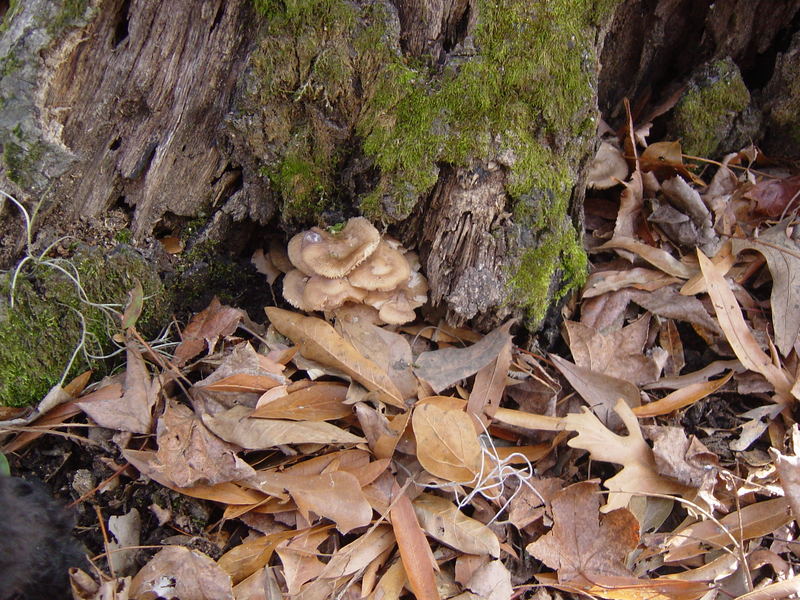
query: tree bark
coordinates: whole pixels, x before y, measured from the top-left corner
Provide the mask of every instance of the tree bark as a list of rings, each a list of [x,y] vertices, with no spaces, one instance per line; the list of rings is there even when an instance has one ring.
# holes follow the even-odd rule
[[[192,242],[213,239],[235,250],[253,249],[267,224],[290,233],[311,224],[327,225],[361,212],[402,236],[406,245],[418,248],[431,285],[432,302],[454,323],[472,322],[487,329],[513,313],[535,326],[563,287],[578,282],[582,265],[578,251],[585,170],[594,150],[599,104],[606,119],[618,126],[622,97],[634,98],[638,118],[656,114],[673,89],[681,89],[710,61],[731,57],[749,88],[748,115],[758,114],[758,132],[786,132],[797,97],[798,1],[789,0],[681,0],[566,2],[559,0],[414,0],[300,3],[244,0],[97,0],[78,2],[36,0],[15,3],[5,16],[0,42],[0,143],[3,147],[2,186],[32,207],[41,202],[37,233],[41,247],[67,231],[83,235],[110,213],[124,214],[137,246],[159,250],[153,236],[175,230]],[[6,218],[1,231],[0,258],[7,267],[21,254],[24,237],[18,220]],[[791,137],[773,135],[764,141],[778,152],[793,148]],[[740,137],[744,128],[722,135],[718,149]]]

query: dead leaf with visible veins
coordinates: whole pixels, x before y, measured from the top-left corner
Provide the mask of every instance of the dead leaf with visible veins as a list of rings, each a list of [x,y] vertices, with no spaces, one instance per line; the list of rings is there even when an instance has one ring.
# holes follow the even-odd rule
[[[244,315],[242,310],[222,305],[218,299],[214,297],[208,307],[193,317],[187,326],[182,332],[182,341],[176,349],[172,361],[174,365],[180,367],[206,349],[212,349],[219,338],[233,334]]]
[[[417,458],[424,468],[433,475],[452,482],[471,483],[482,468],[482,450],[471,419],[463,410],[453,409],[444,409],[432,404],[422,404],[415,407],[412,418],[412,425],[417,444]]]
[[[627,577],[632,574],[625,565],[629,553],[637,546],[639,539],[639,523],[627,509],[619,508],[601,515],[599,511],[602,498],[598,485],[593,482],[587,481],[570,485],[554,495],[551,501],[553,524],[552,530],[526,547],[527,552],[542,561],[549,567],[557,571],[559,583],[574,583],[582,587],[594,581],[597,576],[620,576]]]
[[[385,372],[372,361],[362,355],[348,342],[337,333],[332,326],[320,319],[313,317],[305,317],[296,313],[268,306],[265,310],[272,324],[279,332],[292,340],[299,348],[302,355],[308,359],[339,369],[370,390],[376,392],[382,401],[394,406],[406,408],[401,392]]]
[[[152,409],[156,402],[160,388],[160,381],[156,378],[151,379],[141,353],[131,341],[127,343],[127,364],[121,397],[97,397],[93,399],[79,400],[75,403],[99,425],[110,429],[140,433],[150,433],[152,429]]]
[[[399,487],[395,481],[392,491],[392,502],[390,511],[392,526],[397,542],[403,565],[407,575],[411,589],[418,600],[439,600],[440,596],[437,590],[435,576],[438,566],[431,551],[415,510],[406,492]]]
[[[170,546],[158,552],[139,572],[132,580],[131,595],[137,598],[164,597],[185,600],[234,600],[231,578],[211,558],[195,550],[191,550],[182,546]]]
[[[248,341],[236,345],[230,353],[223,360],[218,368],[208,376],[196,383],[194,387],[206,392],[259,393],[287,383],[286,379],[282,374],[284,366],[255,351]]]
[[[618,474],[604,482],[604,486],[611,491],[603,511],[610,511],[627,506],[631,497],[636,493],[683,494],[690,489],[659,475],[653,452],[643,437],[636,417],[630,408],[622,399],[615,404],[615,410],[628,430],[628,436],[619,436],[608,429],[586,408],[582,414],[572,413],[563,418],[565,428],[577,432],[578,436],[567,441],[569,447],[585,449],[590,452],[592,459],[623,465],[622,470]]]
[[[274,399],[262,404],[260,399],[259,404],[250,416],[254,418],[265,418],[316,421],[334,420],[344,418],[352,414],[352,407],[344,403],[347,395],[348,386],[343,384],[331,382],[316,382],[303,388]]]
[[[465,587],[475,593],[482,600],[510,600],[514,594],[514,590],[511,581],[511,574],[505,566],[500,560],[495,560],[476,569],[469,581]]]
[[[157,426],[157,462],[152,466],[180,487],[190,487],[197,484],[213,485],[224,482],[246,479],[255,474],[254,469],[236,455],[239,448],[220,439],[207,430],[199,418],[187,407],[179,404],[169,403]]]
[[[498,558],[500,551],[500,544],[496,534],[484,524],[463,514],[450,500],[427,493],[422,493],[413,502],[414,511],[421,526],[430,536],[449,546],[467,554],[480,555],[486,554]]]
[[[213,432],[224,440],[250,450],[262,450],[284,444],[316,443],[325,444],[356,444],[366,440],[331,424],[321,421],[287,421],[274,419],[252,418],[252,409],[242,406],[237,406],[214,415],[204,414],[202,418],[205,425]]]
[[[654,381],[660,375],[661,367],[653,357],[644,354],[644,349],[648,339],[650,316],[645,314],[634,322],[620,329],[606,333],[600,333],[595,329],[574,321],[565,321],[570,350],[577,365],[595,372],[627,381],[637,386]]]
[[[298,534],[290,540],[280,543],[275,550],[279,557],[283,566],[283,574],[289,595],[298,594],[303,584],[319,576],[326,565],[317,557],[317,549],[329,536],[329,532],[325,530],[309,530]]]

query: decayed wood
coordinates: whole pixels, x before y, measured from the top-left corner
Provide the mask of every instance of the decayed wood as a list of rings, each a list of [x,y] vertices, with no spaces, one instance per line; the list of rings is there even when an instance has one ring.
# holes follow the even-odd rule
[[[238,164],[226,155],[223,123],[253,36],[253,11],[250,0],[215,0],[199,3],[189,0],[173,0],[167,3],[144,0],[105,0],[97,3],[95,17],[86,27],[72,33],[46,55],[40,94],[40,120],[49,142],[67,149],[75,159],[67,175],[58,179],[54,196],[71,203],[72,214],[90,218],[121,202],[134,207],[132,230],[140,240],[166,212],[192,217],[204,208],[225,202],[243,186]],[[265,221],[271,214],[263,202],[262,211],[249,215]]]

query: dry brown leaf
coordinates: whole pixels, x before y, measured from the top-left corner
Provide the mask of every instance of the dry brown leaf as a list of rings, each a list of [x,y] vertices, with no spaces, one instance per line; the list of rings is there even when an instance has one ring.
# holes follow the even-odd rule
[[[667,552],[663,558],[668,562],[678,562],[703,554],[713,549],[732,545],[736,539],[737,543],[744,540],[758,538],[771,533],[792,520],[789,503],[786,498],[777,498],[755,503],[733,512],[719,520],[725,529],[721,529],[713,520],[707,520],[679,529],[666,542]]]
[[[306,529],[282,531],[266,535],[245,541],[235,546],[218,559],[218,565],[230,576],[234,583],[242,581],[266,565],[269,561],[278,545],[284,541],[300,535],[317,532],[326,532],[331,528],[330,524]]]
[[[580,296],[584,299],[592,298],[628,287],[649,291],[653,291],[660,288],[681,281],[676,278],[655,270],[639,267],[635,267],[630,269],[621,271],[599,271],[591,274]]]
[[[348,386],[343,384],[328,382],[316,382],[311,385],[263,404],[259,400],[259,405],[250,416],[254,418],[266,418],[315,421],[334,420],[352,415],[352,407],[344,403],[347,395]]]
[[[664,415],[692,404],[715,392],[731,379],[733,371],[721,378],[711,381],[690,384],[674,391],[663,398],[642,406],[635,407],[633,411],[637,417],[642,418]]]
[[[509,337],[508,328],[510,323],[499,327],[474,344],[465,348],[445,348],[420,354],[414,365],[414,372],[416,376],[428,383],[437,394],[443,390],[468,377],[495,360],[503,349],[508,343]]]
[[[662,368],[652,356],[645,355],[644,350],[649,331],[650,315],[644,315],[632,323],[618,330],[602,333],[579,322],[565,321],[569,347],[576,365],[585,369],[627,381],[637,386],[657,380]]]
[[[612,409],[619,398],[623,398],[629,406],[639,406],[641,399],[637,387],[630,382],[580,367],[554,354],[548,354],[549,358],[593,411],[603,422],[613,427],[618,426],[618,421]]]
[[[157,445],[156,463],[152,465],[155,470],[162,473],[178,487],[190,487],[197,484],[214,485],[218,483],[246,479],[256,473],[252,468],[237,456],[239,448],[225,442],[212,434],[188,407],[170,402],[157,424]]]
[[[182,546],[169,546],[158,552],[139,572],[132,580],[131,595],[137,598],[154,598],[158,597],[177,598],[184,600],[234,600],[231,580],[228,574],[206,555]]]
[[[372,361],[362,355],[348,342],[343,338],[326,321],[313,317],[305,317],[296,313],[268,306],[265,310],[270,321],[279,332],[292,340],[300,349],[300,353],[306,358],[341,370],[368,389],[377,393],[381,400],[391,405],[406,409],[402,394],[386,373]]]
[[[261,393],[272,388],[286,384],[287,380],[281,373],[284,367],[265,356],[255,351],[248,341],[236,345],[230,353],[223,360],[218,368],[208,376],[196,383],[194,387],[205,391],[246,393],[251,392]]]
[[[335,578],[347,576],[357,572],[368,565],[381,554],[396,545],[396,539],[390,526],[378,526],[338,550],[329,561],[320,578]]]
[[[620,195],[620,206],[615,223],[613,235],[613,239],[628,239],[632,238],[636,231],[640,219],[643,206],[643,183],[641,173],[637,168],[631,175],[629,181],[623,183],[624,189]],[[619,253],[626,259],[631,260],[631,254],[626,252]]]
[[[123,449],[122,453],[125,459],[140,472],[163,486],[185,495],[192,497],[215,501],[229,505],[256,505],[265,500],[266,496],[258,491],[244,488],[231,482],[222,483],[211,486],[205,485],[198,485],[187,488],[181,488],[176,485],[154,467],[157,458],[154,451],[140,451],[129,449]]]
[[[698,258],[710,298],[711,298],[720,326],[737,357],[746,368],[761,374],[774,386],[777,395],[782,402],[790,402],[792,383],[783,369],[775,365],[770,357],[762,351],[758,343],[745,322],[741,311],[733,293],[719,270],[703,253],[698,250]]]
[[[287,586],[287,590],[290,595],[298,594],[303,584],[319,576],[326,565],[317,557],[317,549],[328,537],[328,532],[317,530],[297,535],[291,539],[278,545],[275,551],[279,556],[283,567],[282,573]]]
[[[623,237],[615,238],[596,248],[596,250],[615,249],[623,249],[632,252],[667,274],[682,279],[688,279],[692,277],[696,271],[681,262],[665,251],[639,242],[631,238]]]
[[[643,308],[658,316],[695,324],[717,335],[722,333],[717,323],[708,312],[700,300],[696,298],[682,295],[672,286],[666,286],[653,292],[644,292],[637,290],[631,290],[628,294],[629,299]]]
[[[174,365],[180,367],[206,349],[212,349],[220,337],[230,335],[235,331],[244,315],[242,310],[222,305],[215,296],[208,307],[193,317],[182,333],[182,341],[176,349],[172,361]]]
[[[422,493],[413,502],[413,508],[421,526],[430,536],[451,547],[464,553],[478,555],[488,554],[495,558],[499,557],[500,544],[496,534],[486,526],[480,522],[463,514],[450,500],[427,493]]]
[[[417,458],[424,468],[433,475],[452,482],[472,482],[481,469],[482,459],[482,450],[471,419],[463,410],[451,409],[444,409],[432,404],[422,404],[414,408],[412,419],[412,425],[417,444]]]
[[[478,371],[469,397],[466,412],[487,425],[497,410],[506,388],[506,381],[512,358],[512,339],[509,333],[505,344],[495,360]],[[509,321],[500,328],[508,331],[514,321]]]
[[[404,398],[409,398],[416,395],[417,381],[411,367],[413,360],[411,348],[407,339],[399,334],[364,321],[343,321],[337,323],[342,335],[346,339],[364,356],[368,357],[386,372]]]
[[[570,485],[554,495],[551,501],[553,524],[552,530],[527,546],[525,550],[558,572],[558,582],[579,584],[582,588],[587,582],[592,582],[599,576],[627,576],[631,574],[626,565],[627,556],[637,546],[639,538],[639,523],[627,509],[619,508],[603,515],[599,513],[601,497],[597,483],[588,481]]]
[[[775,463],[784,493],[791,506],[796,521],[800,520],[800,457],[784,455],[774,448],[770,448],[769,452]]]
[[[800,333],[800,282],[794,278],[800,271],[800,246],[791,238],[787,228],[794,219],[790,217],[752,239],[734,239],[732,243],[734,254],[746,249],[758,251],[765,257],[773,280],[770,302],[776,345],[783,355],[787,356],[793,347]]]
[[[622,399],[616,403],[615,410],[628,430],[628,436],[620,436],[607,429],[592,413],[585,409],[582,414],[571,413],[564,418],[565,428],[577,432],[578,436],[568,441],[568,446],[588,450],[593,459],[623,465],[623,469],[618,474],[604,482],[604,486],[611,491],[603,511],[609,511],[627,506],[631,497],[636,493],[680,494],[687,492],[687,488],[660,476],[658,472],[652,451],[643,437],[637,420],[630,408]]]
[[[381,459],[391,458],[400,439],[407,426],[411,416],[411,411],[404,412],[389,418],[379,411],[364,403],[360,402],[355,405],[356,415],[362,430],[376,458]]]
[[[99,425],[110,429],[140,433],[150,433],[152,428],[152,408],[155,404],[160,388],[159,380],[155,378],[151,380],[141,353],[131,341],[127,344],[127,364],[121,397],[113,397],[108,395],[98,396],[90,399],[86,398],[77,401],[77,405]]]
[[[409,581],[411,589],[417,600],[439,600],[434,573],[438,568],[409,498],[395,482],[393,486],[393,498],[390,513],[392,526],[397,542],[403,566]]]
[[[313,476],[282,473],[274,473],[275,482],[285,488],[293,498],[299,511],[307,521],[311,521],[310,512],[333,521],[340,532],[346,533],[356,528],[368,525],[372,518],[372,508],[362,492],[362,487],[357,477],[350,473],[342,471],[334,471]]]
[[[482,600],[511,600],[514,594],[514,592],[511,581],[511,574],[505,566],[500,560],[494,560],[480,567],[474,572],[472,577],[465,587],[472,591]]]
[[[252,409],[242,406],[237,406],[214,415],[206,414],[202,416],[203,422],[212,432],[226,441],[250,450],[262,450],[284,444],[316,443],[323,444],[353,444],[367,441],[329,423],[320,421],[290,421],[271,419],[251,418]]]

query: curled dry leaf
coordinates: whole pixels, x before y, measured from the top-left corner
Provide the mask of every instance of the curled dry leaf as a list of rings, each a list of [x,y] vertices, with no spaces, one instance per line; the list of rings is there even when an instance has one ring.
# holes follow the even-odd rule
[[[352,414],[352,408],[344,403],[347,395],[348,387],[339,383],[323,382],[316,382],[311,385],[265,403],[258,406],[250,416],[254,418],[266,418],[317,421],[333,420],[346,417]]]
[[[194,316],[182,333],[182,341],[176,349],[172,361],[174,365],[180,367],[206,349],[212,349],[219,338],[234,333],[244,315],[242,310],[222,305],[215,296],[206,309]]]
[[[404,490],[394,483],[392,493],[393,499],[390,511],[392,526],[398,545],[403,565],[409,580],[411,588],[417,600],[436,600],[440,598],[437,589],[434,573],[438,568],[411,502]]]
[[[451,409],[444,409],[432,404],[423,404],[415,407],[412,418],[412,425],[417,444],[417,458],[424,468],[430,473],[447,481],[467,483],[472,482],[480,471],[482,460],[482,450],[471,419],[463,410]]]

